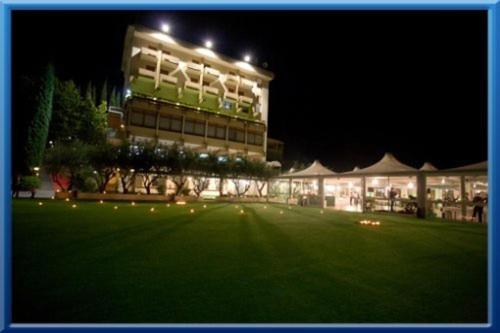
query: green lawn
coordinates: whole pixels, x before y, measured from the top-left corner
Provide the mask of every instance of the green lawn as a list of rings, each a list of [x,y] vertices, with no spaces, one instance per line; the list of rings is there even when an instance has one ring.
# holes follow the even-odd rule
[[[206,209],[200,203],[183,206],[141,203],[134,206],[124,203],[77,202],[78,208],[70,208],[73,202],[45,201],[43,206],[37,206],[38,201],[25,200],[13,202],[13,322],[70,322],[259,323],[293,323],[485,322],[487,318],[487,231],[485,226],[462,223],[422,221],[414,218],[389,215],[374,215],[382,224],[378,227],[361,226],[354,222],[372,215],[326,211],[322,215],[319,208],[302,208],[277,205],[249,204],[240,205],[208,203]]]

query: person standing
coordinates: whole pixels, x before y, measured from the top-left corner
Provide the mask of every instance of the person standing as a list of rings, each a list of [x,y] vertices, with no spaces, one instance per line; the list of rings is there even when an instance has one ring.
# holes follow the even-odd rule
[[[476,216],[477,217],[477,221],[482,224],[482,220],[484,205],[484,201],[482,197],[478,194],[474,196],[473,201],[473,212],[472,216],[473,220]]]
[[[390,206],[390,211],[393,212],[394,210],[394,206],[397,193],[396,192],[394,189],[394,188],[391,187],[389,194]]]

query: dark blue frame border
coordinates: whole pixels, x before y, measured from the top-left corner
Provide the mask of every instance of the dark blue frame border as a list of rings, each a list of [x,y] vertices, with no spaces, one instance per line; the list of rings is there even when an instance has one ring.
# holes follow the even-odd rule
[[[118,330],[136,331],[155,330],[183,331],[216,330],[234,331],[243,330],[333,330],[345,332],[350,331],[407,331],[420,332],[424,330],[441,331],[500,332],[500,311],[498,306],[500,299],[500,251],[500,228],[497,224],[500,220],[500,199],[500,151],[500,105],[498,101],[499,87],[497,83],[500,78],[499,50],[500,42],[500,0],[320,0],[241,0],[145,0],[102,1],[96,0],[0,0],[0,132],[0,159],[3,163],[0,174],[0,332],[63,331],[77,330],[83,332],[91,331]],[[11,160],[11,16],[12,10],[85,10],[194,10],[221,10],[225,9],[238,10],[415,10],[488,10],[488,157],[490,200],[488,235],[488,324],[446,324],[414,325],[410,324],[358,325],[224,325],[152,325],[145,324],[69,325],[24,325],[11,323],[11,233],[12,229],[10,188]]]

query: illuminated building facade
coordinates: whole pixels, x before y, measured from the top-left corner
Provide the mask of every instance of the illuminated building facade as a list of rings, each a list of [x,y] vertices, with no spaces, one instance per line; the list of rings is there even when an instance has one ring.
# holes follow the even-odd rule
[[[197,46],[175,39],[167,33],[129,25],[125,39],[122,67],[125,80],[126,101],[123,115],[115,118],[120,120],[113,126],[118,133],[134,142],[153,140],[161,144],[178,144],[198,152],[213,152],[220,155],[245,156],[252,159],[266,160],[269,84],[273,77],[272,73],[251,64],[248,57],[243,61],[235,60],[212,51],[212,42],[207,42],[205,47]]]

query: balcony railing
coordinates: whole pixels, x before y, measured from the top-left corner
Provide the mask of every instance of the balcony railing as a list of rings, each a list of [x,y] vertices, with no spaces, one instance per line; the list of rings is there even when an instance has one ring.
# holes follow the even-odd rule
[[[153,79],[155,79],[156,73],[153,71],[149,70],[145,68],[139,68],[138,71],[139,75]]]
[[[239,97],[239,101],[244,103],[251,104],[253,102],[253,98],[242,95],[240,96]]]

